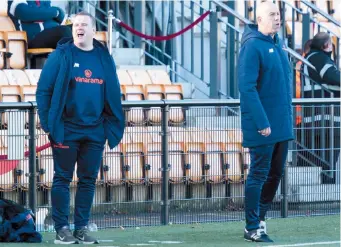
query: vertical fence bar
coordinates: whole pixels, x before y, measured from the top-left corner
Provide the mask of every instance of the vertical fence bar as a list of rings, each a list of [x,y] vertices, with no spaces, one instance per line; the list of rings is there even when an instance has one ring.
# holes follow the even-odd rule
[[[310,39],[310,16],[309,12],[303,14],[302,25],[303,34],[302,37],[302,48],[303,48],[305,43]]]
[[[184,52],[185,54],[184,47],[184,35],[181,35],[181,65],[184,66]],[[181,30],[185,29],[184,28],[184,1],[181,1]]]
[[[235,41],[236,43],[235,36],[235,32],[230,31],[230,46],[228,52],[228,57],[230,61],[229,66],[230,64],[230,76],[229,74],[230,80],[230,90],[228,94],[227,95],[232,97],[236,97],[236,93],[235,78],[235,58],[236,48]],[[231,9],[235,10],[235,1],[228,1],[228,4],[227,4]],[[228,22],[233,26],[235,26],[235,18],[228,18]],[[256,6],[256,2],[255,5],[253,6]]]
[[[109,50],[110,55],[112,55],[113,38],[113,31],[114,33],[113,26],[113,18],[114,18],[113,14],[113,10],[109,10],[108,13],[108,41],[107,45]]]
[[[288,216],[288,167],[287,162],[284,167],[284,174],[281,181],[281,197],[282,195],[281,202],[281,217],[283,218],[287,218]]]
[[[191,72],[194,73],[194,49],[195,51],[194,46],[194,28],[192,28],[191,31]],[[194,5],[193,0],[190,2],[191,16],[191,23],[195,22],[194,21]]]
[[[295,21],[292,22],[291,38],[292,42],[291,47],[294,51],[296,46],[295,34],[296,36],[295,31]],[[292,20],[294,20],[295,15],[295,11],[292,7]]]
[[[136,1],[134,4],[134,26],[137,31],[144,33],[145,31],[145,1],[143,0],[139,1]],[[135,48],[143,48],[142,39],[142,38],[136,35],[134,37]]]
[[[164,1],[161,1],[161,21],[162,19],[161,26],[161,31],[162,35],[166,35],[167,33],[167,26],[166,28],[165,25],[165,6]],[[162,58],[161,61],[164,62],[165,60],[165,55],[164,57],[165,51],[166,41],[161,41],[161,45],[162,55],[161,53]],[[167,21],[167,25],[168,27],[168,19]]]
[[[162,108],[162,128],[161,132],[162,136],[162,191],[161,200],[162,198],[161,205],[161,224],[166,225],[169,223],[169,167],[168,157],[169,153],[168,150],[168,134],[169,136],[168,128],[169,110],[169,106],[167,105],[163,107]]]
[[[171,77],[173,82],[175,81],[176,73],[174,73],[178,70],[176,70],[175,61],[177,61],[177,38],[173,38],[170,42],[171,42],[171,55],[172,59],[169,63],[171,67],[172,71]],[[171,33],[175,33],[176,31],[176,19],[175,2],[173,1],[170,2],[170,6],[171,12],[170,10],[171,16],[170,15],[171,20]]]
[[[37,200],[36,187],[36,135],[36,107],[32,106],[30,109],[29,114],[29,207],[35,215],[36,211]]]
[[[201,80],[204,80],[204,69],[205,71],[204,64],[204,21],[202,21],[200,25],[201,25],[200,28],[201,50],[201,54],[200,58],[201,64],[200,68],[201,74]],[[201,7],[203,3],[202,4],[202,0],[200,0],[200,16],[204,15],[203,14],[203,8]]]
[[[120,18],[119,13],[119,3],[120,2],[116,1],[114,3],[115,17]]]
[[[336,60],[337,68],[341,67],[340,66],[340,40],[337,36],[336,41],[337,41],[336,44],[336,53],[335,51],[336,55]]]
[[[230,70],[231,66],[230,65],[231,59],[229,59],[229,52],[231,49],[231,44],[230,39],[231,41],[231,35],[230,33],[234,31],[228,26],[226,26],[226,36],[225,34],[226,42],[225,56],[226,60],[226,82],[227,82],[225,94],[227,95],[225,96],[230,96],[230,87],[231,83],[230,78],[231,80],[230,74]]]
[[[155,15],[156,17],[155,8],[155,1],[152,1],[152,21],[151,30],[152,36],[155,36],[155,31],[156,27],[155,29],[156,23]],[[151,51],[150,51],[153,56],[155,57],[156,56],[156,52],[154,48],[152,53]],[[154,40],[150,41],[152,42],[152,47],[155,47],[155,42]],[[155,61],[153,58],[152,61],[153,65],[155,65]],[[150,50],[151,50],[152,50],[151,48],[150,46]]]
[[[218,12],[213,10],[210,14],[210,98],[219,98],[220,86],[221,81],[220,68],[221,63],[220,48],[220,26],[218,18]]]
[[[287,39],[286,34],[286,24],[285,26],[286,22],[285,9],[285,2],[281,1],[282,10],[281,8],[282,18],[281,17],[282,22],[282,29],[283,39],[284,41],[286,37]]]
[[[329,173],[334,175],[334,170],[337,167],[334,164],[334,159],[337,157],[334,157],[334,138],[335,140],[334,133],[334,105],[331,105],[330,108],[330,120],[329,118],[330,125],[330,129],[330,148],[329,153],[330,151],[330,163],[331,169],[329,170],[333,170]],[[333,92],[331,96],[333,99],[334,97]],[[334,176],[333,177],[334,179]]]

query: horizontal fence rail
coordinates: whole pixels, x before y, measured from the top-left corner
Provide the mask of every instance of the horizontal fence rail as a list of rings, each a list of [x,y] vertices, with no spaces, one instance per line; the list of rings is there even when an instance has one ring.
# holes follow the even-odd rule
[[[100,169],[96,182],[96,192],[90,221],[101,228],[125,226],[138,226],[177,223],[210,222],[244,220],[244,187],[250,166],[249,150],[242,147],[239,100],[185,100],[177,101],[163,100],[161,101],[124,101],[123,105],[126,118],[126,129],[121,143],[111,151],[106,144]],[[293,127],[296,138],[291,143],[284,176],[269,213],[267,217],[293,217],[311,215],[340,214],[340,99],[293,99],[294,118],[300,117]],[[0,197],[13,200],[32,209],[36,214],[40,232],[53,230],[53,223],[51,217],[51,192],[53,173],[53,158],[47,135],[41,130],[35,102],[27,103],[0,103]],[[70,223],[73,223],[74,198],[77,187],[77,177],[75,172],[70,187],[71,198],[70,205]]]

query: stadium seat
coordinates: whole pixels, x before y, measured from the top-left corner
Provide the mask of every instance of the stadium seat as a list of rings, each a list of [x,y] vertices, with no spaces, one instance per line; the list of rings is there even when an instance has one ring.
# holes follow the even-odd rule
[[[150,77],[152,83],[155,84],[171,84],[171,81],[169,76],[165,70],[147,70],[147,72]]]
[[[150,137],[150,141],[151,139],[150,143],[161,143],[162,141],[162,136],[161,131],[162,133],[161,126],[153,126],[151,127],[147,127],[146,130],[146,134],[147,132]]]
[[[37,171],[39,175],[39,183],[38,181],[39,186],[46,189],[50,189],[52,186],[54,169],[53,171],[53,159],[52,148],[50,147],[38,153],[38,169]],[[37,146],[42,146],[50,142],[47,135],[45,134],[43,130],[39,129],[38,128],[36,133],[37,137]]]
[[[110,186],[121,185],[123,180],[122,177],[123,155],[122,144],[117,145],[114,149],[110,150],[107,144],[106,145],[105,144],[106,148],[105,154],[103,158],[103,172],[104,182]]]
[[[172,85],[163,85],[164,87],[164,91],[165,99],[170,100],[181,100],[183,99],[183,95],[182,86],[180,85],[170,84]],[[169,120],[170,124],[175,125],[182,124],[184,121],[185,120],[184,111],[181,107],[171,107],[169,113]]]
[[[171,142],[168,144],[169,152],[169,164],[170,166],[169,179],[171,183],[182,183],[185,181],[184,178],[184,158],[184,144],[180,142]]]
[[[331,12],[333,17],[340,23],[341,21],[341,1],[335,0],[329,2],[330,6],[330,12]]]
[[[212,143],[223,143],[225,144],[230,142],[230,138],[229,138],[227,130],[217,129],[215,130],[213,129],[208,132],[210,132],[211,140]]]
[[[151,80],[146,70],[141,69],[137,69],[135,70],[131,69],[127,71],[129,75],[132,80],[132,83],[135,85],[141,85],[152,84]]]
[[[204,143],[200,143],[188,142],[189,143],[185,143],[185,162],[186,175],[190,183],[200,183],[204,181],[203,171],[204,165],[205,164],[203,164],[205,151],[204,147]]]
[[[237,143],[241,145],[243,140],[242,133],[243,132],[239,129],[230,129],[228,130],[227,131],[228,136],[229,140],[229,143]]]
[[[187,131],[187,129],[180,127],[169,127],[169,140],[172,142],[178,143],[179,142],[191,142],[191,136],[189,131]]]
[[[38,81],[39,81],[40,75],[42,70],[40,69],[26,69],[25,72],[27,76],[29,79],[30,84],[33,85],[37,85]]]
[[[237,13],[245,18],[248,18],[248,16],[245,16],[245,11],[247,7],[246,4],[247,6],[247,2],[245,1],[235,1],[235,9]],[[240,25],[243,25],[243,22],[240,22]],[[227,4],[226,2],[223,3]]]
[[[50,155],[40,155],[39,160],[38,172],[39,174],[39,183],[37,184],[41,185],[39,186],[45,189],[51,189],[53,181],[54,168],[53,167],[53,158],[52,154]]]
[[[12,53],[12,55],[8,60],[8,68],[15,69],[24,69],[26,66],[26,57],[27,43],[27,39],[26,32],[20,31],[8,31],[7,34],[7,42],[8,52]]]
[[[161,171],[162,165],[162,147],[161,143],[145,143],[145,148],[146,152],[145,157],[145,167],[146,179],[148,183],[154,184],[158,184],[162,182],[162,175]]]
[[[303,35],[303,27],[302,22],[296,22],[294,23],[295,33],[295,49],[302,49],[302,48],[304,44],[302,44],[303,40],[302,33]],[[293,22],[289,21],[287,22],[286,23],[286,31],[287,35],[292,35],[292,23]],[[311,38],[313,35],[313,24],[311,24],[310,26],[310,30]]]
[[[221,183],[225,179],[227,171],[227,168],[223,161],[224,145],[223,143],[205,143],[205,159],[204,166],[205,170],[206,180],[207,181],[211,183]]]
[[[26,85],[31,85],[29,79],[26,74],[23,70],[15,69],[5,69],[7,70],[3,70],[6,75],[7,78],[10,85],[21,85],[19,86]]]
[[[286,4],[285,5],[285,21],[298,21],[302,19],[301,15],[298,12],[294,11],[294,17],[292,11],[292,6],[299,8],[299,3],[297,1],[293,0],[288,0],[286,1],[288,4]],[[283,6],[281,1],[278,1],[280,12],[282,16],[283,8]],[[290,6],[289,7],[288,3],[289,4],[292,5]],[[281,17],[282,19],[284,18],[282,17]]]
[[[119,81],[119,83],[122,85],[128,85],[133,84],[131,78],[126,70],[119,69],[116,71]]]
[[[4,71],[2,70],[0,70],[0,86],[3,85],[9,85],[9,83],[6,75]]]
[[[29,187],[29,175],[28,177],[29,171],[29,159],[27,158],[24,159],[19,161],[18,166],[16,170],[17,179],[18,185],[22,190],[27,191]]]
[[[20,85],[2,85],[0,88],[0,96],[1,102],[21,102],[22,97]]]
[[[203,129],[192,128],[188,128],[189,133],[191,141],[193,142],[197,142],[210,143],[212,138],[211,137],[211,132],[209,130]]]
[[[126,127],[125,130],[124,134],[127,135],[129,135],[131,139],[128,141],[124,141],[124,143],[139,143],[141,142],[146,143],[150,143],[154,142],[152,141],[150,133],[149,134],[147,130],[145,127],[135,126],[133,127]]]
[[[15,29],[15,27],[12,21],[8,15],[7,13],[8,9],[8,5],[7,1],[1,1],[0,8],[0,31],[14,31]]]
[[[97,40],[103,44],[103,45],[107,47],[108,37],[108,33],[105,31],[96,31],[95,38]]]
[[[328,8],[327,1],[323,0],[313,0],[315,1],[311,1],[314,5],[322,11],[327,14],[329,14]],[[318,21],[325,22],[329,21],[327,20],[329,19],[327,19],[320,14],[315,14]]]
[[[340,38],[341,34],[341,28],[337,26],[333,23],[329,22],[321,22],[321,26],[322,24],[324,27],[320,26],[320,32],[325,32],[330,33],[330,36],[335,37],[339,36]],[[319,32],[318,29],[318,27],[316,27],[317,31],[316,29],[315,33]],[[327,28],[324,28],[325,26]]]
[[[228,171],[227,177],[229,181],[234,182],[241,182],[242,180],[242,165],[241,146],[238,144],[227,144],[225,145],[224,156],[224,163],[228,169],[227,171]]]
[[[145,87],[145,99],[148,100],[161,100],[164,98],[163,87],[161,84],[146,84]],[[161,109],[160,107],[151,107],[146,113],[147,117],[147,121],[151,124],[160,124],[162,120],[162,116]]]
[[[33,85],[25,85],[21,87],[22,91],[22,102],[36,101],[36,92],[37,86]]]
[[[143,86],[141,85],[122,85],[123,93],[124,96],[127,101],[131,100],[135,101],[144,100],[144,93]],[[133,107],[126,111],[126,120],[128,124],[135,125],[140,125],[145,123],[145,116],[144,109],[140,107]]]
[[[130,183],[137,184],[144,183],[144,153],[143,144],[142,142],[140,143],[129,143],[123,144],[124,160],[123,168],[124,176],[125,181]]]

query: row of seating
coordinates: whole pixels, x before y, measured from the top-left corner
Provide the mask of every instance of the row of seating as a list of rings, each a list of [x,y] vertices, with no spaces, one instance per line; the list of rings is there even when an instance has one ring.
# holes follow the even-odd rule
[[[0,26],[0,69],[19,69],[30,68],[30,62],[33,57],[40,55],[47,55],[55,50],[51,48],[42,48],[28,49],[27,44],[27,36],[25,31],[4,31]],[[95,38],[107,46],[107,32],[96,31]]]
[[[166,98],[171,99],[182,99],[183,95],[181,84],[176,85],[172,85],[166,71],[156,69],[152,70],[136,69],[132,71],[128,70],[122,70],[118,69],[117,73],[122,89],[123,99],[129,100],[158,99],[162,99]],[[0,70],[0,81],[2,102],[16,102],[34,100],[35,90],[40,76],[41,70],[39,69],[27,69],[25,70],[9,69]],[[6,97],[4,97],[7,95],[11,94],[11,97]],[[9,91],[11,87],[14,91]],[[26,95],[30,99],[26,100]],[[16,95],[19,97],[12,97]],[[168,97],[167,95],[173,95]]]
[[[170,84],[170,80],[166,71],[154,69],[152,70],[136,69],[132,71],[123,69],[122,70],[118,69],[117,72],[119,80],[121,84],[122,100],[136,100],[160,100],[164,99],[173,100],[179,100],[183,99],[183,92],[181,84]],[[40,69],[29,69],[23,70],[8,69],[4,70],[0,70],[0,102],[21,102],[36,101],[36,90],[41,71]],[[138,108],[133,108],[126,112],[127,123],[131,125],[157,124],[161,124],[161,109],[159,108],[146,109]],[[170,108],[170,122],[174,123],[183,123],[185,118],[185,112],[180,108]],[[2,114],[2,124],[7,126],[7,119],[6,114]],[[141,84],[138,83],[139,75],[145,75],[145,78]],[[145,80],[147,75],[150,80],[149,81]],[[131,78],[131,81],[127,81],[127,78]],[[133,85],[129,83],[133,81]],[[27,117],[25,121],[29,121]]]
[[[240,141],[240,130],[205,130],[178,128],[170,128],[170,136],[168,146],[169,155],[168,160],[170,172],[170,183],[201,183],[205,182],[214,183],[220,183],[225,181],[236,182],[243,182],[243,175],[247,174],[250,157],[247,149],[242,148]],[[122,141],[115,149],[111,150],[106,145],[103,157],[103,161],[101,171],[98,176],[97,183],[105,183],[113,186],[125,183],[134,184],[156,184],[161,183],[162,175],[161,170],[163,154],[161,142],[158,136],[158,129],[154,127],[138,129],[146,132],[136,132],[135,128],[128,128]],[[27,189],[28,183],[28,177],[24,175],[29,171],[28,159],[18,161],[16,169],[0,175],[0,191],[7,191],[19,187],[23,189]],[[51,188],[53,173],[53,158],[51,148],[39,152],[38,157],[37,169],[39,173],[39,177],[38,182],[40,186],[47,189]],[[6,133],[3,130],[0,136],[1,154],[8,153],[8,142]],[[48,139],[45,135],[38,131],[38,146],[48,143]],[[76,171],[73,178],[73,186],[77,182]],[[27,142],[24,149],[28,149]],[[11,161],[0,161],[3,163]],[[196,138],[202,135],[201,139]]]

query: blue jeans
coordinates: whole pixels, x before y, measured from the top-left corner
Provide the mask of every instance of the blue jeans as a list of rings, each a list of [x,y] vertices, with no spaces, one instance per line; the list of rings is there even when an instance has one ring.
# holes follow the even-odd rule
[[[256,147],[250,148],[251,164],[245,187],[245,206],[246,228],[248,231],[258,229],[260,220],[265,220],[265,216],[270,206],[278,188],[283,173],[288,151],[288,141],[284,141],[275,144],[258,146]]]
[[[89,220],[91,206],[93,201],[95,189],[95,184],[98,174],[104,150],[105,138],[103,126],[98,127],[94,127],[93,131],[86,133],[78,133],[65,129],[65,140],[62,146],[59,146],[50,138],[53,153],[54,165],[54,175],[51,193],[52,203],[52,218],[55,224],[55,230],[57,231],[63,227],[69,225],[70,192],[69,187],[72,180],[76,161],[77,163],[77,174],[78,180],[75,201],[74,223],[76,230],[87,225]]]

